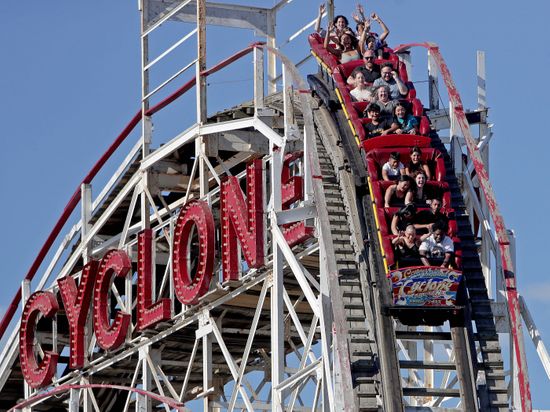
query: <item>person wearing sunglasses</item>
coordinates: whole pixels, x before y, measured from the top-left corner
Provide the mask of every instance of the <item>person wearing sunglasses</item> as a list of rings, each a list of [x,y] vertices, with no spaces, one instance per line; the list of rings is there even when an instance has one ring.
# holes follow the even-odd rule
[[[365,80],[368,84],[372,84],[374,81],[380,77],[380,70],[378,66],[374,63],[375,55],[373,51],[367,50],[363,56],[363,61],[364,65],[356,68],[348,78],[347,82],[349,86],[356,87],[354,80],[355,76],[358,71],[362,72]]]

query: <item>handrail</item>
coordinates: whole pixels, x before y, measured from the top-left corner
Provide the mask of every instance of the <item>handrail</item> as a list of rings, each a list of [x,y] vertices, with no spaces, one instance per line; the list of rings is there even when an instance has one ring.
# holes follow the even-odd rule
[[[56,239],[81,199],[81,185],[90,183],[112,155],[125,140],[139,123],[142,117],[142,112],[139,110],[109,147],[95,164],[79,185],[73,194],[70,199],[32,264],[24,279],[31,281],[35,275],[50,249]],[[218,71],[239,59],[252,52],[255,48],[263,46],[266,43],[260,42],[254,42],[245,48],[230,56],[212,67],[201,72],[201,76],[208,76]],[[177,90],[145,112],[145,116],[150,116],[161,110],[180,97],[193,87],[196,83],[196,75]],[[12,320],[21,299],[21,287],[19,287],[0,323],[0,340],[3,338],[4,334]]]
[[[531,412],[532,406],[530,388],[528,379],[526,358],[523,348],[523,335],[521,325],[521,318],[514,266],[510,250],[510,243],[503,217],[499,210],[488,174],[478,148],[470,131],[461,99],[450,72],[436,44],[425,41],[425,43],[413,43],[401,45],[394,49],[396,53],[407,50],[413,47],[424,47],[429,51],[440,71],[445,83],[456,119],[465,140],[468,152],[471,158],[492,219],[494,223],[501,257],[501,261],[505,280],[507,301],[511,324],[511,330],[518,369],[518,377],[522,411]]]

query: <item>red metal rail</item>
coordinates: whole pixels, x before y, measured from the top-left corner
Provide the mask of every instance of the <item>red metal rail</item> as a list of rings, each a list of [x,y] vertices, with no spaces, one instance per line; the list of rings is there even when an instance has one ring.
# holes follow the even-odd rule
[[[81,199],[81,185],[90,183],[112,155],[139,123],[142,117],[141,110],[139,110],[130,121],[107,150],[95,164],[76,189],[63,211],[60,217],[36,257],[26,275],[24,280],[32,280],[50,249],[56,239]],[[256,42],[223,60],[212,67],[201,72],[201,76],[208,76],[218,71],[239,59],[250,53],[257,47],[262,47],[265,43],[261,42]],[[177,99],[193,87],[196,83],[196,77],[193,77],[176,91],[166,98],[148,110],[145,115],[150,116],[156,113]],[[21,288],[20,286],[2,319],[0,326],[0,340],[2,338],[13,318],[21,299]]]
[[[122,390],[145,396],[162,403],[177,411],[185,412],[184,404],[169,397],[159,395],[142,389],[126,387],[126,386],[106,384],[76,384],[72,385],[68,384],[66,385],[61,385],[50,391],[36,395],[23,401],[11,408],[8,412],[14,412],[30,406],[39,401],[68,391],[72,389],[96,389],[94,388],[105,389]]]
[[[450,72],[436,44],[432,43],[412,43],[398,46],[395,50],[396,53],[406,50],[412,47],[423,47],[429,50],[441,73],[445,83],[457,122],[465,140],[468,152],[472,160],[479,182],[487,203],[491,217],[494,223],[501,256],[501,261],[504,273],[507,301],[510,315],[511,329],[515,351],[515,355],[518,367],[518,381],[523,412],[532,412],[532,406],[529,382],[528,378],[526,357],[523,351],[523,336],[515,272],[510,251],[510,243],[503,217],[499,210],[489,177],[478,148],[472,136],[464,110],[460,95],[455,85]]]

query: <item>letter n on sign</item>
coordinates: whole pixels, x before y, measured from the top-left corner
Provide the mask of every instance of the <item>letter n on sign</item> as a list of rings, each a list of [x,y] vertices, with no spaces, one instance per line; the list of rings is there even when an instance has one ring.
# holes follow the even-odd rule
[[[265,258],[264,247],[263,171],[263,159],[256,159],[247,165],[246,191],[247,195],[246,201],[236,177],[230,176],[222,183],[221,194],[222,255],[222,264],[224,281],[238,279],[239,275],[240,262],[238,250],[238,244],[240,244],[245,260],[250,268],[259,268],[263,266]]]

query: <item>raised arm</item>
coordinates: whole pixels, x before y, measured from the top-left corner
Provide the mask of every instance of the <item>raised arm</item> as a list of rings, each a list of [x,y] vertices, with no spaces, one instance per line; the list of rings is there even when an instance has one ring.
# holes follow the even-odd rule
[[[318,14],[315,26],[315,31],[318,33],[320,33],[321,29],[321,20],[326,11],[326,7],[325,3],[322,3],[319,7],[319,14]]]
[[[367,25],[366,21],[364,29],[361,34],[359,41],[359,50],[362,55],[364,54],[365,50],[365,45],[366,35],[368,34],[369,28]]]
[[[358,3],[356,8],[359,15],[361,19],[361,21],[366,22],[367,20],[364,13],[364,9],[362,5]]]
[[[379,40],[382,42],[384,42],[386,38],[387,38],[390,32],[387,26],[380,18],[376,13],[372,13],[371,17],[377,22],[378,22],[382,29],[383,29],[383,33],[379,36]]]
[[[405,84],[400,78],[397,72],[394,70],[393,72],[392,70],[393,76],[393,77],[395,80],[398,87],[398,89],[401,95],[404,96],[408,93],[408,88]]]
[[[336,56],[336,57],[340,58],[342,54],[342,51],[331,46],[329,43],[330,36],[333,29],[335,25],[331,22],[326,33],[324,43],[324,48],[328,51]]]

